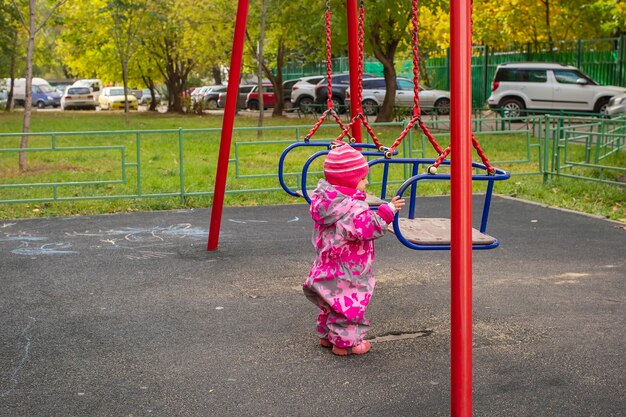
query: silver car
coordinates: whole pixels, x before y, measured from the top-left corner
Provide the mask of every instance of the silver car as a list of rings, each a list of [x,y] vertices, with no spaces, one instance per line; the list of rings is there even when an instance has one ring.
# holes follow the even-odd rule
[[[193,106],[197,103],[201,102],[203,98],[205,93],[215,86],[203,86],[195,89],[191,94],[191,102]]]
[[[237,109],[246,109],[246,101],[248,93],[256,86],[253,85],[240,85],[238,91],[237,106],[236,104]],[[224,108],[226,103],[226,97],[227,91],[219,93],[218,100],[218,108]]]
[[[626,115],[626,94],[621,94],[612,97],[609,102],[606,111],[607,115],[613,116],[622,115]]]
[[[300,108],[304,113],[308,113],[310,110],[310,106],[314,105],[315,97],[315,86],[326,77],[321,75],[317,75],[315,76],[301,77],[298,82],[291,87],[290,99],[293,107],[296,108]]]
[[[385,77],[363,79],[362,106],[364,115],[376,115],[385,98],[386,92]],[[450,110],[450,92],[441,90],[432,90],[419,85],[419,102],[422,112],[435,112],[439,114],[449,114]],[[396,78],[396,95],[394,105],[398,107],[412,107],[414,104],[414,84],[410,79],[404,78]],[[346,104],[349,104],[351,94],[349,88],[346,92]]]
[[[88,109],[95,110],[98,103],[94,100],[94,95],[88,87],[83,87],[67,86],[60,100],[60,106],[62,110],[77,109]]]

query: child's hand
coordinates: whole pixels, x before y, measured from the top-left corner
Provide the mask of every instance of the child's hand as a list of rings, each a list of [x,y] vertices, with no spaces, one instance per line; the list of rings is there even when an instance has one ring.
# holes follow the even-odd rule
[[[401,209],[405,204],[405,200],[399,197],[400,196],[396,196],[392,198],[391,202],[397,211],[400,211]]]

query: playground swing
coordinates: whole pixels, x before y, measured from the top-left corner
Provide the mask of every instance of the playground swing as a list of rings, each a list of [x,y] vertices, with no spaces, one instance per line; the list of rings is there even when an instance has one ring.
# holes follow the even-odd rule
[[[384,164],[382,187],[383,192],[380,198],[384,198],[390,164],[408,164],[411,168],[411,176],[399,188],[396,195],[403,197],[405,192],[409,190],[408,217],[395,216],[393,224],[388,227],[407,248],[418,250],[449,250],[451,246],[451,227],[450,220],[446,218],[416,218],[415,214],[417,194],[417,185],[422,181],[450,181],[451,177],[449,173],[438,173],[438,168],[442,165],[450,166],[450,161],[446,159],[452,150],[450,146],[442,150],[430,131],[421,119],[418,90],[419,86],[418,13],[418,0],[412,0],[412,38],[414,93],[413,115],[406,127],[392,145],[385,153],[385,158],[370,161],[369,165]],[[487,181],[480,228],[472,230],[472,249],[491,249],[499,246],[499,241],[495,238],[486,234],[486,229],[493,190],[494,182],[508,179],[511,175],[504,170],[493,168],[473,133],[472,143],[483,163],[472,162],[472,168],[483,173],[473,173],[471,181]],[[408,158],[390,159],[393,154],[407,134],[416,124],[427,138],[439,156],[435,159],[419,158]],[[427,166],[427,174],[420,174],[419,169],[422,164]]]
[[[334,115],[342,131],[335,141],[341,141],[346,137],[350,138],[351,146],[369,150],[362,151],[364,156],[382,157],[368,161],[369,167],[383,163],[383,171],[381,185],[382,192],[380,198],[369,194],[366,201],[374,209],[387,202],[385,198],[391,164],[403,164],[411,166],[411,175],[399,188],[396,195],[403,197],[405,192],[409,191],[408,217],[395,216],[393,224],[388,227],[397,237],[399,241],[410,249],[421,250],[449,250],[451,237],[450,220],[445,218],[416,218],[417,185],[425,181],[451,181],[450,173],[438,173],[438,169],[441,165],[450,166],[450,161],[446,159],[451,151],[451,146],[442,149],[428,128],[422,120],[419,99],[418,0],[412,0],[412,37],[414,96],[412,118],[390,147],[383,146],[362,112],[355,114],[346,126],[341,122],[332,108],[331,89],[329,85],[327,110],[304,139],[304,143],[295,143],[286,148],[279,161],[279,179],[284,190],[291,195],[304,197],[307,202],[311,201],[306,189],[308,169],[316,159],[329,153],[333,142],[322,142],[310,143],[310,139],[329,114]],[[486,234],[486,229],[493,190],[494,182],[509,179],[510,173],[491,166],[477,139],[472,133],[472,143],[483,163],[472,162],[472,166],[475,170],[484,172],[472,174],[472,181],[487,181],[480,228],[472,230],[472,249],[491,249],[499,246],[499,240]],[[316,146],[326,148],[311,155],[304,164],[300,179],[301,191],[293,191],[284,183],[284,164],[286,155],[292,150],[302,146]],[[421,158],[391,158],[399,153],[397,149],[414,126],[418,127],[428,139],[439,156],[435,159]],[[359,61],[357,74],[359,87],[355,99],[360,102],[362,94],[364,20],[364,8],[361,0],[358,24]],[[354,144],[354,138],[350,136],[350,132],[356,123],[363,123],[374,144]],[[327,69],[330,84],[331,71],[330,60],[330,9],[327,1],[326,23]],[[427,166],[427,174],[419,174],[420,166]]]

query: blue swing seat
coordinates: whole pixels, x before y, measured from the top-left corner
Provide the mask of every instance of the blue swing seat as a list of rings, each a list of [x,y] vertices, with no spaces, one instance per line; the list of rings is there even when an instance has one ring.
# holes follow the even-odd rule
[[[431,166],[436,159],[422,158],[384,158],[386,150],[379,151],[374,144],[362,143],[354,143],[349,146],[370,150],[361,151],[363,155],[378,158],[368,161],[369,167],[383,163],[383,170],[381,186],[382,192],[380,198],[368,193],[366,201],[374,211],[381,205],[389,201],[386,197],[386,191],[389,180],[389,169],[392,164],[403,164],[411,166],[411,175],[399,188],[396,194],[402,198],[409,189],[407,217],[401,217],[397,213],[393,223],[389,225],[389,230],[396,235],[399,241],[408,248],[416,250],[449,250],[451,244],[450,239],[450,220],[445,218],[416,218],[415,213],[417,198],[417,186],[420,181],[449,181],[451,177],[449,173],[439,173],[433,174],[419,173],[420,166]],[[327,155],[333,142],[297,142],[287,147],[280,156],[278,171],[280,184],[287,193],[296,197],[302,197],[310,204],[311,200],[307,188],[307,177],[310,166],[317,158]],[[473,162],[472,166],[475,170],[484,172],[472,174],[472,181],[487,181],[487,188],[484,199],[481,224],[479,228],[472,230],[472,248],[476,250],[492,249],[499,246],[499,239],[486,234],[486,230],[493,190],[494,182],[509,179],[511,173],[497,168],[491,176],[488,172],[484,164]],[[305,163],[302,169],[300,181],[301,190],[293,190],[287,186],[284,180],[284,163],[289,152],[299,147],[322,147],[323,149],[310,156]],[[444,160],[441,165],[450,166],[450,160]]]
[[[420,250],[449,250],[451,245],[450,220],[445,218],[416,218],[415,213],[417,198],[417,186],[420,181],[449,181],[451,177],[449,173],[433,174],[419,174],[420,165],[429,166],[434,163],[436,159],[415,158],[381,159],[369,161],[370,166],[384,164],[382,187],[383,191],[381,197],[385,199],[384,192],[387,186],[389,165],[394,164],[407,164],[412,166],[412,176],[405,181],[399,188],[395,195],[402,197],[409,189],[407,217],[399,217],[400,213],[396,214],[393,224],[389,225],[389,230],[394,233],[402,244],[411,249]],[[510,173],[497,168],[492,175],[488,174],[484,164],[473,162],[472,167],[476,170],[485,172],[472,175],[472,181],[488,181],[485,195],[480,228],[472,230],[472,248],[476,250],[493,249],[499,245],[498,239],[486,234],[486,230],[493,191],[494,182],[509,179]],[[450,165],[450,161],[444,160],[441,165]]]

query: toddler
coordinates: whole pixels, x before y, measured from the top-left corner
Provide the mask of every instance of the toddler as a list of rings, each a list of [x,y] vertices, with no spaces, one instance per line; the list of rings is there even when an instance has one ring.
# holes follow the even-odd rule
[[[331,348],[335,355],[366,354],[372,346],[364,339],[370,323],[364,316],[375,286],[375,280],[372,270],[372,263],[374,259],[374,240],[384,235],[396,212],[404,206],[405,201],[396,196],[390,203],[380,206],[377,212],[371,210],[365,202],[365,189],[367,185],[368,164],[362,153],[343,142],[336,142],[324,161],[324,179],[320,180],[311,197],[310,213],[314,221],[313,243],[317,251],[317,255],[303,288],[305,296],[321,309],[317,319],[317,328],[322,346]]]

